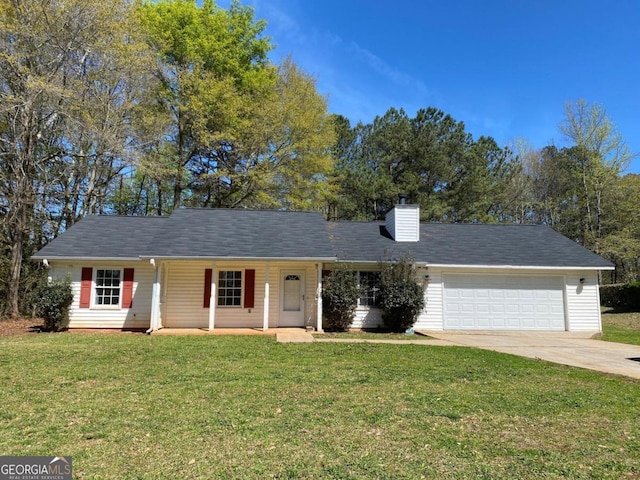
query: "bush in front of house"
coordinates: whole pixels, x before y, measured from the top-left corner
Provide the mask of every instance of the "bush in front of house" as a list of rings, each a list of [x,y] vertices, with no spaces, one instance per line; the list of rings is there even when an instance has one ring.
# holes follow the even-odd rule
[[[67,279],[57,279],[42,286],[38,291],[38,297],[35,303],[35,311],[37,316],[43,318],[44,322],[44,330],[56,332],[61,331],[67,328],[69,323],[69,309],[73,301],[73,296],[70,281],[67,277]]]
[[[425,305],[424,294],[424,287],[416,280],[413,260],[406,256],[395,262],[383,262],[381,268],[381,306],[383,310],[382,317],[385,327],[394,332],[402,332],[411,329]]]
[[[640,311],[640,281],[624,284],[604,285],[600,286],[600,297],[601,305],[623,311]]]
[[[358,299],[360,295],[360,289],[358,285],[356,272],[348,270],[345,268],[338,268],[327,275],[324,280],[322,295],[324,324],[324,328],[331,331],[345,331],[349,329],[354,319]]]

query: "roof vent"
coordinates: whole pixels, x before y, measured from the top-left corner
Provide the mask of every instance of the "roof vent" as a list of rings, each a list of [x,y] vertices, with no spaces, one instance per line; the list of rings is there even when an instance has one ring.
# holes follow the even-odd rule
[[[407,198],[407,194],[402,194],[402,193],[398,195],[398,204],[401,205],[405,205],[406,203]]]

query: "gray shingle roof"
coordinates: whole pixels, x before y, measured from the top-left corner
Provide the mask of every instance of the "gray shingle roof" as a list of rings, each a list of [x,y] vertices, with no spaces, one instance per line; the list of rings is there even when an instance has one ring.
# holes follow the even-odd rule
[[[327,222],[318,213],[263,210],[216,209],[178,209],[169,217],[90,216],[83,219],[39,251],[33,258],[100,259],[137,258],[141,257],[305,259],[377,262],[384,259],[397,258],[408,252],[417,262],[442,265],[610,268],[612,264],[545,226],[523,225],[435,224],[421,224],[420,243],[398,243],[389,238],[383,223]]]
[[[334,258],[333,248],[326,234],[326,223],[321,215],[316,213],[266,210],[212,209],[178,209],[170,216],[164,228],[154,239],[153,244],[149,249],[153,257],[205,257],[228,258],[294,258],[325,259]]]
[[[391,258],[398,258],[407,253],[417,261],[437,265],[567,267],[612,268],[612,264],[548,227],[539,225],[431,224],[421,224],[420,233],[420,243],[406,243],[394,242],[387,233],[383,223],[339,222],[329,222],[328,229],[338,259],[356,261],[378,261]]]
[[[286,258],[331,259],[335,257],[326,232],[326,223],[321,215],[316,213],[265,210],[199,209],[178,209],[170,217],[145,217],[91,216],[84,218],[37,253],[33,258],[37,259],[74,258],[132,258],[147,257],[218,258]]]
[[[86,216],[35,254],[33,259],[78,258],[100,258],[104,259],[137,258],[147,253],[147,247],[158,232],[166,223],[169,217],[96,216]]]

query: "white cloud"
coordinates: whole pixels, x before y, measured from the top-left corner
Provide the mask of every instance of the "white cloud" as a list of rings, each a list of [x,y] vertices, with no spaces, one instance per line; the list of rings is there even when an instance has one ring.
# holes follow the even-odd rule
[[[365,61],[371,69],[389,80],[398,87],[409,88],[413,89],[417,95],[429,95],[429,89],[423,81],[414,77],[409,74],[391,66],[378,56],[370,51],[361,47],[356,42],[351,42],[347,50],[348,53],[355,53],[356,57]]]

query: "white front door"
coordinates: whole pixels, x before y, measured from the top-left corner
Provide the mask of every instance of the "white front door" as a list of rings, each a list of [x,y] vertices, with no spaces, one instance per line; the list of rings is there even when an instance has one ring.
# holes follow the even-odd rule
[[[305,326],[305,320],[304,316],[305,308],[305,292],[304,271],[292,270],[281,271],[280,316],[278,326],[283,327],[301,327]]]

